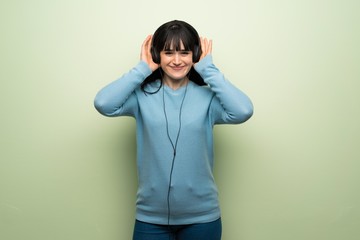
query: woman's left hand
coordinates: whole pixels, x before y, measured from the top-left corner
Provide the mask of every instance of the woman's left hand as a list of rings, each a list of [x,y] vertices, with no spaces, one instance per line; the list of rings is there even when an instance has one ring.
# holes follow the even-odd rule
[[[200,37],[200,41],[202,53],[200,57],[199,61],[205,57],[206,56],[210,54],[212,54],[212,40],[206,39],[208,38]]]

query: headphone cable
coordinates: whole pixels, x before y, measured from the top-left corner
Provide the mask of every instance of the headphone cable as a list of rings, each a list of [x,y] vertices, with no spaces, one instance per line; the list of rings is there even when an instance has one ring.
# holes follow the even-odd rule
[[[177,146],[179,138],[182,125],[181,121],[183,104],[187,93],[188,83],[187,83],[185,88],[184,95],[182,99],[179,111],[179,119],[178,117],[179,122],[179,126],[175,142],[175,144],[172,140],[170,136],[169,129],[169,125],[166,111],[165,96],[165,89],[164,91],[165,86],[163,84],[163,108],[166,124],[166,130],[168,138],[172,146],[173,151],[173,155],[170,172],[168,189],[167,194],[167,201],[168,215],[167,224],[170,229],[170,217],[171,213],[170,204],[170,195],[172,180],[172,178],[174,166],[176,156]]]

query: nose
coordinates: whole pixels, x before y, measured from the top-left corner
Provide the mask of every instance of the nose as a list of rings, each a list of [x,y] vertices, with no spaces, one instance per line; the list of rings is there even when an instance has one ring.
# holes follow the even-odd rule
[[[179,52],[175,52],[173,60],[173,62],[175,65],[179,65],[181,62],[181,56]]]

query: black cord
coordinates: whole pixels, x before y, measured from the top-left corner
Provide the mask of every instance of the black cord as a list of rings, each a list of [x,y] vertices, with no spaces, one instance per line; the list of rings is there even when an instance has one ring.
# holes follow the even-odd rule
[[[179,113],[179,126],[175,142],[175,144],[172,140],[169,133],[169,127],[167,115],[166,110],[165,98],[165,94],[164,85],[163,88],[163,106],[164,114],[166,122],[166,129],[168,138],[172,146],[173,151],[173,155],[171,167],[170,172],[168,189],[167,196],[167,197],[168,219],[167,219],[169,230],[170,228],[170,217],[171,213],[170,204],[170,195],[172,180],[172,178],[174,166],[176,155],[177,146],[180,134],[182,123],[181,125],[181,121],[182,111],[183,105],[187,91],[188,84],[187,82],[183,98],[180,106]],[[170,237],[172,235],[169,235],[169,239]]]

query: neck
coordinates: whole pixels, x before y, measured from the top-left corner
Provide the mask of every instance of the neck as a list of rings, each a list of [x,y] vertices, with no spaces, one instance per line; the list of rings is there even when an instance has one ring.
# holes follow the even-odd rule
[[[171,89],[176,90],[183,86],[185,86],[188,82],[189,80],[186,76],[185,78],[177,80],[165,78],[163,80],[164,84],[171,88]]]

